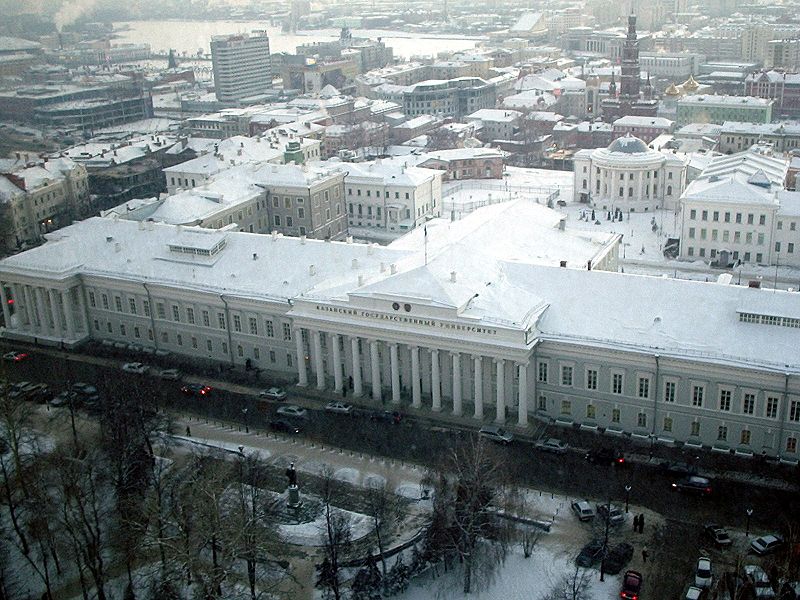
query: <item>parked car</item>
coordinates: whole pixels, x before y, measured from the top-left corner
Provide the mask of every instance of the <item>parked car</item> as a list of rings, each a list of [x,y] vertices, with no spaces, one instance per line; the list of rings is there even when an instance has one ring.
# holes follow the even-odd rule
[[[132,362],[130,363],[126,363],[122,365],[122,370],[128,373],[139,374],[144,374],[148,372],[148,367],[142,363],[138,362]]]
[[[17,351],[11,351],[3,355],[4,360],[17,363],[30,359],[30,354],[25,352]]]
[[[308,413],[307,409],[294,405],[285,405],[280,407],[279,406],[275,413],[286,417],[300,418],[303,419],[307,418]]]
[[[604,546],[602,539],[594,539],[583,547],[576,558],[576,563],[578,566],[586,568],[591,566],[600,562]]]
[[[98,391],[96,387],[90,384],[82,382],[76,382],[71,385],[71,390],[83,396],[90,396],[97,395]]]
[[[188,384],[181,387],[181,392],[186,395],[193,396],[207,396],[211,394],[212,388],[209,386],[201,384]]]
[[[776,595],[768,576],[764,570],[759,566],[755,565],[744,565],[743,570],[745,579],[752,585],[755,599],[765,599],[774,598]]]
[[[48,385],[44,383],[37,383],[33,384],[27,393],[27,398],[35,402],[43,402],[50,394],[50,389]]]
[[[620,592],[620,598],[623,600],[638,600],[643,582],[643,578],[640,572],[632,570],[628,570],[623,577],[622,588]]]
[[[608,520],[611,525],[619,525],[623,523],[625,519],[625,516],[622,510],[617,506],[613,504],[596,504],[596,510],[597,514],[603,521]]]
[[[300,427],[293,423],[292,423],[285,419],[272,419],[269,423],[271,429],[275,431],[294,434],[300,433]]]
[[[494,425],[484,425],[479,431],[479,436],[501,444],[510,444],[513,440],[513,435],[500,426]]]
[[[555,438],[548,438],[550,439],[536,441],[535,448],[545,451],[557,454],[563,454],[567,452],[568,446],[565,442]]]
[[[711,586],[712,582],[712,568],[710,559],[706,557],[700,557],[696,566],[695,579],[695,586],[702,588],[707,588]]]
[[[703,529],[703,538],[709,541],[719,548],[726,548],[732,546],[732,541],[727,530],[719,525],[712,523],[705,525]]]
[[[177,381],[181,379],[182,373],[177,369],[171,368],[169,369],[163,369],[158,372],[158,377],[165,380]]]
[[[696,474],[696,468],[688,463],[684,462],[662,461],[659,466],[664,471],[671,474],[687,476]]]
[[[68,406],[71,402],[73,405],[77,403],[77,394],[73,391],[64,391],[54,396],[50,401],[50,406],[57,407]]]
[[[572,510],[580,521],[588,521],[593,520],[596,514],[594,508],[593,509],[587,500],[576,500],[571,503],[571,508]]]
[[[398,424],[402,421],[402,414],[397,411],[378,411],[369,413],[371,421]]]
[[[613,575],[618,574],[631,559],[633,554],[633,546],[625,541],[613,547],[608,553],[603,564],[604,572]]]
[[[784,543],[783,538],[776,534],[769,534],[757,538],[752,541],[750,545],[750,550],[758,555],[763,555],[771,553],[782,547]]]
[[[684,596],[684,600],[706,600],[708,594],[706,589],[701,588],[690,584]]]
[[[270,388],[259,391],[259,398],[270,400],[281,401],[286,399],[287,395],[286,391],[282,388],[278,387],[270,387]]]
[[[676,482],[672,483],[672,488],[681,491],[696,493],[702,495],[710,495],[712,492],[712,488],[710,480],[706,478],[693,475],[683,478]]]
[[[621,465],[625,463],[625,459],[621,452],[615,449],[601,448],[595,450],[591,450],[585,455],[585,459],[592,464],[614,464]]]
[[[338,401],[333,401],[326,404],[325,409],[326,411],[341,414],[352,414],[353,409],[352,405],[342,402]]]

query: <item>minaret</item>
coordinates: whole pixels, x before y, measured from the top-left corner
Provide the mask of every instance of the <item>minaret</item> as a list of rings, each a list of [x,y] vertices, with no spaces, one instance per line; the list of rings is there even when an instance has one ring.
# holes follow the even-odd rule
[[[609,86],[609,97],[612,98],[616,98],[617,94],[617,88],[614,75],[613,67],[612,66],[611,79]]]
[[[635,101],[639,99],[640,95],[640,80],[639,47],[636,30],[636,16],[631,14],[628,18],[628,28],[627,37],[623,47],[621,66],[620,89],[620,98],[624,100]]]

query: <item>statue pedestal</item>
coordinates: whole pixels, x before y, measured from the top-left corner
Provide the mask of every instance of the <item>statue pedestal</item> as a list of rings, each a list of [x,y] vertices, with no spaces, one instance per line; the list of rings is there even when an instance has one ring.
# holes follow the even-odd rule
[[[302,505],[300,498],[298,485],[290,485],[288,488],[288,500],[287,505],[291,508],[296,508]]]

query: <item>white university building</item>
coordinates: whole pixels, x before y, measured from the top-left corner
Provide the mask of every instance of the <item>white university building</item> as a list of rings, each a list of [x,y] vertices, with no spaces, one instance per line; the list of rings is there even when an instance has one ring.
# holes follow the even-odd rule
[[[387,403],[525,427],[531,417],[667,445],[677,442],[750,456],[762,452],[796,462],[800,428],[800,293],[615,273],[618,236],[586,238],[555,253],[537,243],[536,228],[548,209],[522,200],[481,209],[457,223],[445,223],[417,237],[417,244],[402,239],[387,247],[99,218],[89,219],[48,235],[46,244],[0,261],[0,287],[6,338],[75,346],[87,340],[105,340],[170,351],[196,360],[263,367],[273,377],[333,391],[352,385],[353,395],[385,399]],[[553,231],[567,239],[572,233],[557,226]]]

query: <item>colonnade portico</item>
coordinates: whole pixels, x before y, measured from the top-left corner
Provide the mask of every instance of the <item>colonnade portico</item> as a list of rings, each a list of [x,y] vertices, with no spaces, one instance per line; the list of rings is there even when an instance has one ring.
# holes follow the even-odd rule
[[[472,400],[474,407],[473,418],[481,421],[484,417],[484,382],[489,383],[483,371],[491,366],[494,381],[495,421],[504,424],[509,406],[506,385],[517,384],[518,425],[527,426],[528,391],[527,376],[528,362],[476,354],[470,354],[439,348],[427,348],[395,341],[314,330],[300,327],[294,330],[296,345],[299,387],[309,386],[309,366],[313,369],[318,390],[330,385],[338,393],[349,388],[354,397],[363,397],[365,383],[373,399],[383,400],[384,381],[389,389],[387,399],[394,405],[399,405],[404,393],[410,393],[411,407],[419,408],[423,407],[423,391],[430,400],[430,410],[443,411],[443,399],[451,400],[452,415],[462,417],[465,400]],[[423,372],[421,351],[430,367],[430,373]],[[471,372],[464,374],[462,353]],[[350,340],[349,353],[343,352],[348,336]],[[451,378],[443,375],[443,369],[449,366]],[[304,329],[307,333],[308,349],[303,334]],[[330,343],[322,344],[323,335]],[[447,383],[452,383],[447,397]],[[388,348],[388,364],[384,353]]]
[[[89,331],[81,286],[72,286],[65,289],[55,287],[44,287],[12,282],[2,281],[0,285],[0,298],[7,333],[26,337],[39,338],[52,338],[61,340],[76,341],[88,335]]]

